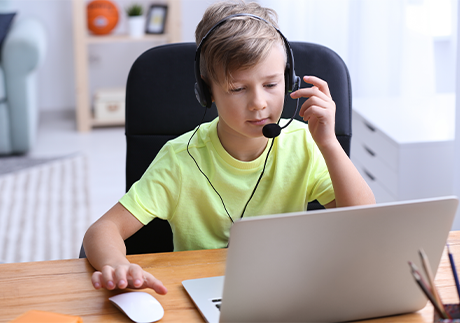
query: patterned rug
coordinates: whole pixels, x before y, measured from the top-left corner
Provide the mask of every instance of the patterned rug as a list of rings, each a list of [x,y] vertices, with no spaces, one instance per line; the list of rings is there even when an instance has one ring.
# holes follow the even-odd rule
[[[9,158],[4,159],[0,158],[0,170],[10,169],[0,174],[0,261],[9,263],[48,260],[78,258],[83,236],[90,223],[91,212],[89,203],[87,162],[85,157],[81,155],[73,155],[68,157],[45,160],[16,161],[18,166],[13,172],[5,163]]]

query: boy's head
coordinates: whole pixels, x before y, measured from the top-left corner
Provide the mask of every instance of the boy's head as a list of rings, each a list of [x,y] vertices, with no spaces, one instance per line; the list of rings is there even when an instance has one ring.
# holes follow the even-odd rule
[[[222,83],[226,85],[228,89],[232,89],[232,71],[254,67],[259,62],[265,58],[274,46],[278,44],[284,47],[284,42],[274,26],[277,28],[277,16],[274,10],[262,7],[256,3],[246,3],[242,1],[229,1],[212,4],[206,11],[201,21],[196,28],[195,36],[197,45],[214,25],[221,20],[231,15],[244,13],[255,15],[264,19],[270,23],[247,16],[240,16],[232,18],[216,28],[214,32],[208,36],[207,40],[202,46],[200,56],[200,74],[208,85]]]

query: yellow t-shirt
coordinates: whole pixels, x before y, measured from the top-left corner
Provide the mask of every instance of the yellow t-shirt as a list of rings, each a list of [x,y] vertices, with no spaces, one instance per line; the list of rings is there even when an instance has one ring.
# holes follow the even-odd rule
[[[188,154],[186,146],[193,132],[189,132],[165,144],[140,180],[133,184],[129,191],[120,199],[120,203],[125,207],[142,223],[146,224],[156,217],[168,220],[172,228],[174,251],[222,248],[227,246],[230,228],[232,224],[219,197]],[[302,211],[306,209],[308,202],[316,199],[323,205],[332,201],[335,197],[330,178],[325,162],[305,123],[294,120],[275,140],[265,171],[256,191],[245,212],[244,217]],[[237,160],[227,153],[217,137],[217,118],[211,122],[203,124],[192,139],[189,150],[201,169],[221,196],[229,213],[234,221],[238,220],[254,188],[262,170],[271,141],[270,140],[263,154],[253,161],[245,162]]]

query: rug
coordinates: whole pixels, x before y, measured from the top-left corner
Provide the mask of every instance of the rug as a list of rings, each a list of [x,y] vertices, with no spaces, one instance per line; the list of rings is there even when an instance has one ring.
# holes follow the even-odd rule
[[[22,165],[27,164],[27,168],[19,167],[15,171],[10,170],[0,175],[0,261],[8,263],[78,258],[80,248],[84,234],[91,222],[91,213],[89,199],[87,161],[83,155],[80,154],[48,160],[36,160],[38,163],[23,161]],[[0,163],[5,160],[0,159]]]
[[[7,173],[16,172],[20,170],[39,165],[56,159],[58,158],[31,158],[19,156],[0,156],[0,175],[7,174]]]

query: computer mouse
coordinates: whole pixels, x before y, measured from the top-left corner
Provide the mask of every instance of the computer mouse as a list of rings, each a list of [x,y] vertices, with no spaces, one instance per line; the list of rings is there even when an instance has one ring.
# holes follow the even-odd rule
[[[123,312],[133,321],[138,323],[145,322],[154,322],[160,320],[164,315],[164,310],[161,304],[151,295],[145,292],[127,292],[109,298],[110,301]]]

